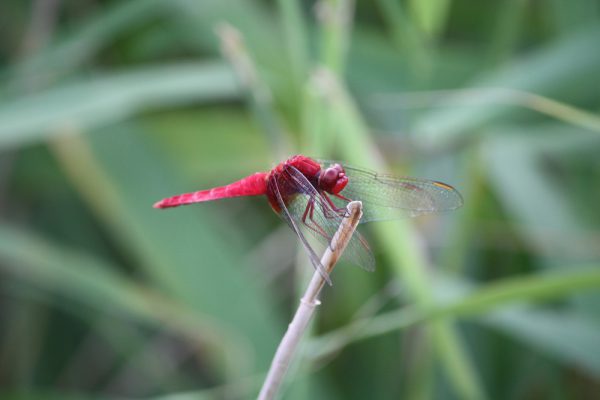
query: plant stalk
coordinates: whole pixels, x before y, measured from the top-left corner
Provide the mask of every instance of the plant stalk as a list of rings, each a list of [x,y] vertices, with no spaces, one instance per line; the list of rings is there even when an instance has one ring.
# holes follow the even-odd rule
[[[318,296],[325,283],[323,276],[316,269],[296,312],[277,350],[266,378],[258,397],[259,400],[269,400],[275,398],[286,372],[299,345],[301,338],[309,323],[316,308],[320,303]],[[362,216],[362,203],[358,201],[351,201],[347,207],[349,214],[343,220],[322,257],[321,262],[329,275],[349,242]]]

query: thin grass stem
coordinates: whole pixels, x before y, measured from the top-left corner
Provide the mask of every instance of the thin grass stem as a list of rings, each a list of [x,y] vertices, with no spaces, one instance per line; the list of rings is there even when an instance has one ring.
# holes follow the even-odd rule
[[[220,39],[223,54],[228,59],[236,73],[241,84],[248,92],[249,104],[268,137],[271,144],[275,159],[284,159],[289,153],[289,146],[285,138],[286,137],[281,120],[274,109],[273,98],[270,88],[266,85],[260,76],[255,64],[247,50],[241,33],[235,28],[229,24],[223,23],[216,27],[216,32]]]

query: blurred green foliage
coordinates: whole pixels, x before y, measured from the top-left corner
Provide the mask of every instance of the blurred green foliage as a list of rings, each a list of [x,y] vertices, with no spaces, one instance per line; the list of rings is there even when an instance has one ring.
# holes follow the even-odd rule
[[[3,0],[0,11],[0,398],[78,399],[99,398],[206,399],[254,398],[310,270],[293,236],[262,199],[232,199],[161,213],[150,206],[162,197],[222,184],[271,166],[294,153],[347,160],[350,164],[450,182],[464,194],[465,207],[450,214],[364,226],[379,263],[375,275],[341,265],[334,275],[335,286],[325,290],[315,326],[290,374],[282,399],[545,399],[596,398],[600,390],[600,160],[600,4],[597,0],[472,2],[444,0],[313,1],[187,0]]]

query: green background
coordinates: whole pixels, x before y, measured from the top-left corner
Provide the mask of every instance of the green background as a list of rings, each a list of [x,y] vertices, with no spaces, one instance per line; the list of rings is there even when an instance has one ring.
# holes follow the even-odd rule
[[[362,226],[379,264],[374,274],[341,263],[322,295],[323,304],[283,387],[282,399],[593,399],[600,393],[600,7],[599,1],[515,0],[484,2],[453,0],[304,1],[162,0],[2,0],[0,12],[0,399],[73,399],[144,398],[168,400],[254,398],[312,269],[292,232],[273,214],[264,198],[237,198],[161,212],[150,206],[162,197],[224,184],[272,166],[295,153],[345,161],[371,169],[439,180],[454,185],[464,196],[465,207],[451,213]]]

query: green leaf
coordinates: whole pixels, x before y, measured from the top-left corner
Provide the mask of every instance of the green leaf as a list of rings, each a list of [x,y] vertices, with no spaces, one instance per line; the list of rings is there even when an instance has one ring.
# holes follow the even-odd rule
[[[510,88],[550,96],[557,96],[563,92],[572,93],[576,86],[579,97],[593,89],[589,82],[600,67],[600,52],[595,51],[600,37],[600,28],[588,28],[550,45],[545,49],[526,56],[494,71],[485,71],[468,85],[472,88]],[[422,114],[415,126],[415,139],[425,146],[438,147],[467,135],[491,120],[514,112],[514,107],[499,105],[493,100],[496,95],[493,91],[487,92],[483,91],[477,95],[477,101],[482,105],[456,108],[455,104],[461,104],[461,92],[436,104],[437,108]]]
[[[512,307],[491,314],[480,319],[483,324],[503,332],[520,341],[529,348],[536,349],[545,355],[549,355],[563,364],[578,367],[595,376],[600,376],[600,359],[597,355],[597,346],[600,341],[600,324],[591,318],[568,311],[559,311],[537,310],[530,307]]]
[[[183,304],[179,304],[147,287],[143,287],[118,273],[116,266],[82,252],[59,246],[35,235],[10,226],[0,225],[0,268],[11,277],[22,281],[38,289],[62,296],[83,306],[82,316],[90,316],[89,309],[114,317],[126,317],[132,320],[151,325],[160,329],[172,329],[202,346],[215,364],[212,365],[218,369],[223,360],[232,360],[236,358],[244,357],[245,350],[240,347],[238,334],[203,317]],[[235,370],[239,366],[227,365],[228,369]]]
[[[221,63],[188,63],[157,67],[141,68],[134,71],[115,73],[60,86],[29,96],[0,103],[0,147],[13,146],[42,139],[56,134],[101,126],[130,117],[145,110],[199,102],[214,102],[238,97],[238,92],[233,75],[228,67]]]
[[[595,265],[578,267],[564,268],[564,272],[505,279],[480,288],[475,288],[463,281],[441,279],[436,286],[436,293],[446,293],[445,298],[438,300],[440,304],[428,309],[417,306],[413,306],[381,314],[372,318],[357,320],[340,330],[328,333],[312,342],[308,353],[311,358],[317,358],[337,350],[351,342],[402,329],[434,319],[476,317],[482,314],[491,312],[494,308],[520,302],[539,302],[557,299],[577,293],[600,288],[600,268]]]
[[[253,359],[239,359],[240,370],[264,371],[276,346],[279,325],[261,281],[251,266],[242,263],[244,245],[241,226],[225,223],[217,210],[221,207],[221,213],[228,213],[227,202],[203,204],[199,207],[186,207],[169,210],[155,210],[151,205],[159,199],[187,190],[179,184],[179,177],[170,170],[159,150],[145,139],[145,132],[136,125],[120,125],[105,131],[83,136],[63,138],[55,143],[57,154],[71,180],[110,232],[116,243],[124,252],[137,259],[147,275],[157,286],[189,307],[229,326],[233,326],[246,337],[255,353]]]
[[[547,266],[556,265],[563,265],[568,262],[584,262],[589,259],[591,252],[574,252],[575,240],[567,240],[554,246],[548,246],[548,234],[567,237],[575,235],[585,229],[585,222],[577,217],[573,194],[565,191],[555,179],[551,170],[547,169],[543,161],[552,153],[549,149],[556,138],[560,147],[564,148],[568,141],[574,142],[581,141],[581,136],[571,129],[553,129],[553,125],[545,124],[541,126],[529,127],[528,132],[532,135],[522,136],[520,127],[499,127],[491,131],[491,136],[483,145],[483,156],[487,160],[485,168],[488,181],[495,190],[495,194],[514,221],[518,223],[516,228],[531,245]],[[556,251],[564,246],[563,252]]]
[[[405,284],[412,299],[421,307],[426,308],[430,307],[433,301],[433,289],[429,283],[426,272],[429,268],[427,258],[420,244],[420,237],[407,221],[398,220],[383,224],[378,224],[373,227],[382,245],[392,261],[393,271]],[[385,171],[381,157],[370,137],[369,131],[356,106],[346,90],[335,75],[326,72],[322,78],[323,82],[324,94],[331,108],[331,116],[338,136],[344,138],[340,142],[341,152],[345,158],[360,165],[374,166],[378,171]],[[462,397],[472,399],[486,398],[475,371],[465,353],[459,337],[450,320],[435,320],[428,326],[431,330],[433,343],[444,368],[456,390]]]
[[[446,22],[447,15],[451,2],[450,0],[411,0],[410,3],[411,10],[413,17],[419,24],[422,30],[430,36],[436,36],[441,32]]]

